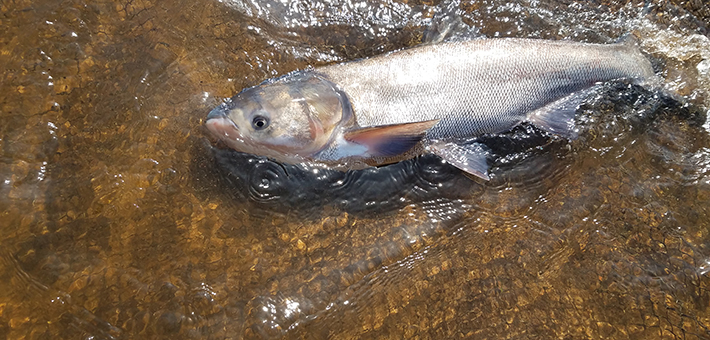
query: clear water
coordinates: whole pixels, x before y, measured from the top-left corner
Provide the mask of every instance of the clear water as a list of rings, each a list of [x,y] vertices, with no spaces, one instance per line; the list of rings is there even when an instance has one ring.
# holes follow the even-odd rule
[[[253,1],[95,2],[42,0],[0,4],[0,70],[0,339],[143,339],[377,338],[476,339],[524,338],[709,339],[710,271],[710,142],[706,115],[710,102],[710,7],[702,2],[615,5],[604,1],[492,1],[452,2],[418,1]],[[489,141],[496,153],[491,182],[470,179],[432,155],[384,167],[347,173],[280,164],[222,148],[201,125],[209,109],[241,89],[295,69],[357,59],[415,45],[435,35],[458,37],[526,37],[607,43],[634,31],[664,77],[661,87],[685,98],[682,105],[659,89],[612,82],[582,105],[577,117],[584,133],[575,141],[549,138],[528,125]]]

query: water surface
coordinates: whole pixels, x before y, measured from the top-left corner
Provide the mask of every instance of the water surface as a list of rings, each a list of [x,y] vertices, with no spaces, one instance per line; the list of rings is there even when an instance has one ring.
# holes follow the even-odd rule
[[[484,1],[456,2],[380,0],[248,1],[17,1],[0,4],[0,151],[0,339],[111,339],[416,338],[710,339],[710,226],[710,140],[706,116],[710,101],[710,6],[701,1],[613,4],[606,1]],[[210,109],[243,88],[296,69],[368,57],[439,38],[522,37],[609,43],[633,31],[664,79],[661,90],[622,82],[610,83],[586,101],[577,114],[582,136],[574,141],[552,138],[528,125],[486,141],[496,153],[490,183],[472,179],[431,155],[389,166],[346,173],[281,164],[228,150],[208,135],[202,124]],[[665,91],[683,96],[679,102]]]

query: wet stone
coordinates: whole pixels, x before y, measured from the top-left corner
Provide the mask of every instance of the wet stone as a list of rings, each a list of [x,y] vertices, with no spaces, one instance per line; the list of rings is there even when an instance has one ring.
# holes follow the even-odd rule
[[[471,1],[464,3],[381,0],[334,5],[327,1],[294,2],[289,7],[277,1],[88,2],[17,1],[0,5],[4,35],[0,47],[0,270],[0,339],[89,338],[145,339],[379,338],[384,339],[516,339],[520,338],[707,339],[710,320],[707,315],[710,256],[707,234],[710,150],[706,121],[710,95],[707,70],[710,5],[702,1],[580,1]],[[636,32],[643,50],[653,56],[667,88],[687,97],[682,101],[658,89],[613,81],[586,100],[576,115],[581,137],[573,141],[555,138],[527,123],[506,134],[482,138],[493,152],[491,182],[470,179],[432,154],[376,169],[345,172],[284,164],[230,150],[206,133],[202,124],[210,109],[243,88],[293,70],[369,57],[423,42],[430,22],[452,11],[462,16],[453,36],[541,38],[610,43],[626,32]]]
[[[156,333],[162,335],[166,335],[173,334],[179,332],[181,327],[182,317],[179,313],[168,311],[160,313],[156,316],[155,327]]]

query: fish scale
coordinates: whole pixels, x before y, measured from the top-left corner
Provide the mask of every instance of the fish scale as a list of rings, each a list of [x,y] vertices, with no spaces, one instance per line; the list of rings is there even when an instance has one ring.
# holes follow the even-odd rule
[[[432,152],[464,171],[487,180],[487,148],[475,140],[479,136],[507,131],[525,120],[551,133],[571,138],[575,137],[574,118],[577,107],[601,82],[624,78],[643,83],[655,77],[650,63],[642,54],[634,40],[609,45],[510,38],[505,39],[486,39],[423,45],[367,59],[293,72],[243,91],[210,113],[206,124],[210,130],[235,149],[266,156],[288,163],[310,162],[345,170],[393,163],[426,152]]]
[[[646,78],[654,75],[650,63],[632,44],[618,44],[604,45],[528,39],[481,39],[471,41],[422,46],[358,61],[323,67],[316,70],[343,89],[351,103],[359,127],[367,127],[442,119],[427,135],[430,139],[477,136],[484,133],[496,133],[508,130],[524,119],[528,113],[545,104],[600,81],[622,78]]]

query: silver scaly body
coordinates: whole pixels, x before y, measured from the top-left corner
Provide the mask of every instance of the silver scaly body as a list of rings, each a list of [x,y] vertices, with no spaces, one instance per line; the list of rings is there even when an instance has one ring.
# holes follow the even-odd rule
[[[323,74],[347,94],[358,125],[364,127],[398,124],[441,119],[427,134],[428,139],[469,138],[483,134],[507,131],[525,119],[529,113],[570,94],[590,87],[598,82],[623,78],[646,79],[654,75],[651,65],[633,43],[605,44],[582,44],[573,42],[526,39],[480,39],[470,41],[421,46],[367,59],[318,68],[316,72]]]
[[[396,162],[429,151],[464,171],[488,180],[487,149],[475,140],[480,135],[502,133],[526,120],[548,132],[571,138],[575,138],[574,117],[579,104],[594,91],[598,83],[618,79],[632,79],[642,84],[655,78],[652,66],[632,39],[616,44],[589,44],[572,42],[509,38],[505,39],[484,39],[423,45],[367,59],[294,72],[244,90],[210,113],[206,124],[210,130],[236,150],[267,156],[286,163],[310,162],[342,169],[356,169]]]

